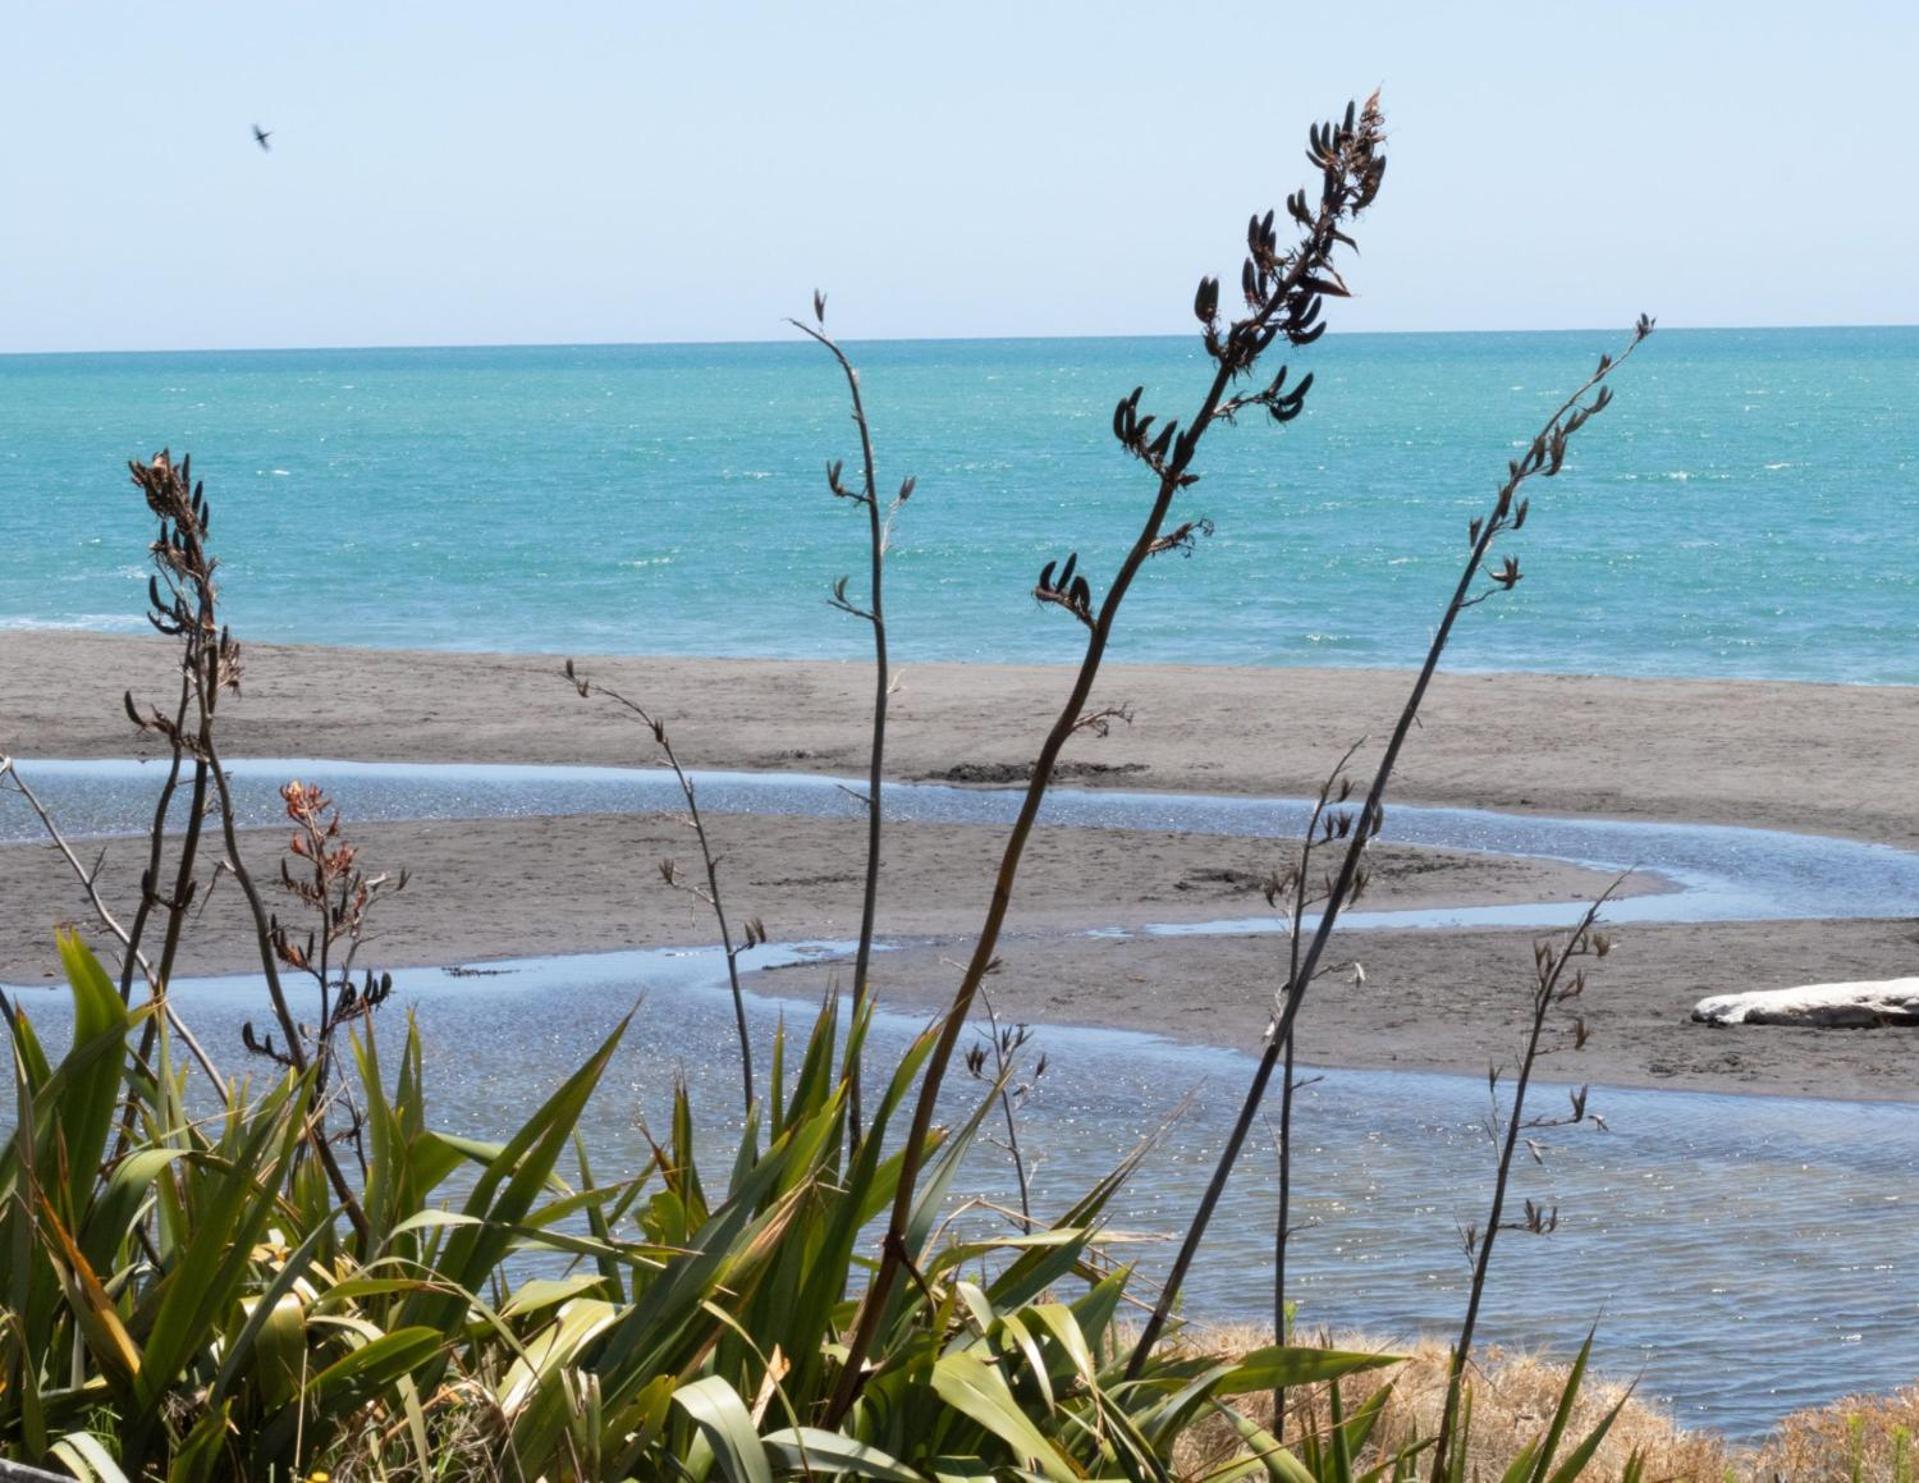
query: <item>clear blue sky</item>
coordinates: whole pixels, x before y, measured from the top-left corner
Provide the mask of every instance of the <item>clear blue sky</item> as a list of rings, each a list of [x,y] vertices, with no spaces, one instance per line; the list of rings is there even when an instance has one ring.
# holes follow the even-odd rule
[[[0,350],[777,338],[818,282],[833,293],[835,328],[859,338],[1182,331],[1200,272],[1236,273],[1241,224],[1304,179],[1304,125],[1378,84],[1387,90],[1392,162],[1341,328],[1518,328],[1623,324],[1644,307],[1670,325],[1914,322],[1919,316],[1919,169],[1913,162],[1919,3],[1885,0],[1455,4],[1159,3],[715,4],[596,0],[158,5],[119,0],[11,0],[5,11],[7,80],[0,92]],[[276,131],[270,156],[248,138],[254,120]]]

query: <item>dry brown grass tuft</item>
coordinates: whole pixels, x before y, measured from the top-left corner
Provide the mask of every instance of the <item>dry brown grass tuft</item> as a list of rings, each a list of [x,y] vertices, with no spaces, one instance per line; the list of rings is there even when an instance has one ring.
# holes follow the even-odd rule
[[[1849,1483],[1853,1478],[1905,1483],[1914,1476],[1914,1436],[1919,1433],[1919,1385],[1909,1385],[1888,1396],[1848,1396],[1823,1407],[1796,1412],[1786,1417],[1756,1455],[1752,1476],[1769,1482],[1775,1476],[1799,1483]]]
[[[1545,1431],[1569,1368],[1532,1355],[1487,1348],[1476,1361],[1472,1373],[1473,1409],[1467,1469],[1497,1477],[1522,1448]],[[1429,1339],[1407,1347],[1359,1335],[1337,1335],[1330,1342],[1339,1349],[1407,1354],[1404,1365],[1355,1376],[1340,1391],[1349,1411],[1389,1381],[1394,1387],[1374,1434],[1370,1455],[1375,1461],[1436,1432],[1446,1395],[1449,1354],[1446,1344]],[[1635,1451],[1642,1455],[1647,1479],[1722,1480],[1731,1468],[1735,1477],[1746,1460],[1711,1433],[1688,1431],[1656,1404],[1629,1399],[1586,1475],[1595,1478],[1617,1477]],[[1577,1401],[1568,1436],[1581,1436],[1620,1400],[1626,1386],[1589,1376]],[[1230,1356],[1270,1343],[1270,1331],[1250,1326],[1195,1329],[1191,1341]],[[1325,1387],[1310,1387],[1289,1396],[1289,1437],[1324,1430],[1328,1423]],[[1232,1433],[1223,1423],[1196,1429],[1180,1461],[1182,1473],[1231,1452]],[[1271,1423],[1270,1396],[1247,1396],[1244,1410],[1263,1425]]]

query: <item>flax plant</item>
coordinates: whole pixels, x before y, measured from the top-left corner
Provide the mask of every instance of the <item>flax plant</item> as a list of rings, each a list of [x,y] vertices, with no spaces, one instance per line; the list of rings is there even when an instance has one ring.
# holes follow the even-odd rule
[[[987,1022],[980,1039],[965,1054],[965,1070],[975,1081],[990,1082],[996,1089],[1005,1129],[1004,1148],[1014,1165],[1021,1229],[1031,1232],[1035,1226],[1031,1205],[1031,1169],[1019,1136],[1019,1117],[1050,1065],[1045,1053],[1038,1055],[1029,1078],[1016,1084],[1012,1078],[1019,1054],[1033,1037],[1031,1027],[1023,1023],[1003,1026],[989,996],[982,987],[980,1000]]]
[[[1329,848],[1350,837],[1354,817],[1342,808],[1351,798],[1353,785],[1347,769],[1361,743],[1356,743],[1342,757],[1317,794],[1294,862],[1268,879],[1263,888],[1269,907],[1287,906],[1286,933],[1290,963],[1285,998],[1297,995],[1308,910],[1326,899],[1334,886],[1330,874],[1314,880],[1312,859],[1319,848]],[[1296,1038],[1290,1027],[1284,1039],[1281,1075],[1281,1108],[1277,1141],[1278,1189],[1274,1247],[1274,1331],[1283,1341],[1290,1329],[1290,1311],[1287,1295],[1287,1262],[1292,1235],[1292,1179],[1294,1163],[1294,1122],[1296,1095],[1302,1085],[1296,1074]],[[1286,1413],[1284,1392],[1274,1396],[1274,1436],[1285,1440]],[[1363,892],[1366,881],[1363,872],[1354,885],[1354,900]],[[1356,980],[1363,981],[1363,970],[1356,961],[1351,967]]]
[[[892,689],[884,599],[884,572],[894,521],[915,490],[916,478],[908,476],[890,502],[881,502],[872,435],[864,404],[859,373],[840,345],[825,331],[826,294],[814,291],[814,325],[795,319],[787,321],[829,351],[845,379],[853,422],[859,435],[862,469],[857,488],[844,483],[844,462],[830,460],[825,473],[831,494],[866,511],[869,537],[869,585],[863,603],[848,596],[849,578],[841,577],[832,585],[831,606],[869,625],[873,639],[875,680],[865,803],[868,829],[860,924],[853,973],[853,1000],[856,1010],[865,1007],[870,994],[870,969],[876,924],[883,818],[883,776],[888,707]],[[860,1066],[850,1066],[851,1130],[857,1140],[862,1123]]]
[[[1292,974],[1277,995],[1278,1008],[1239,1113],[1179,1249],[1158,1304],[1136,1343],[1131,1365],[1141,1368],[1165,1327],[1206,1230],[1261,1107],[1273,1073],[1283,1057],[1309,986],[1315,980],[1340,913],[1363,883],[1365,851],[1384,826],[1384,798],[1393,773],[1459,617],[1495,593],[1510,590],[1523,578],[1517,558],[1506,554],[1495,568],[1488,566],[1494,540],[1523,528],[1530,506],[1522,492],[1531,479],[1555,477],[1563,467],[1570,439],[1611,402],[1608,379],[1653,331],[1653,319],[1641,315],[1621,356],[1602,355],[1595,370],[1556,408],[1519,459],[1512,460],[1487,512],[1468,523],[1468,556],[1346,838],[1337,870],[1331,877],[1315,928]]]
[[[139,729],[160,736],[174,759],[155,811],[149,864],[121,978],[123,1004],[147,914],[156,904],[165,910],[164,939],[156,970],[163,991],[170,984],[190,906],[200,888],[194,872],[206,817],[217,813],[224,853],[215,870],[234,879],[249,910],[272,1013],[284,1039],[281,1053],[293,1070],[304,1073],[311,1057],[281,978],[273,921],[239,847],[237,811],[217,740],[216,713],[222,696],[239,693],[244,669],[241,645],[218,619],[217,561],[208,544],[212,511],[202,483],[192,480],[190,456],[176,466],[165,449],[147,464],[129,464],[133,479],[160,528],[150,549],[155,571],[149,582],[149,620],[157,631],[180,642],[183,698],[172,714],[152,707],[143,712],[129,693],[124,697],[125,712]],[[173,887],[165,898],[156,894],[157,868],[171,798],[183,761],[191,757],[194,778]],[[322,1100],[312,1108],[305,1144],[324,1170],[338,1200],[361,1237],[367,1232],[359,1201],[334,1152],[325,1128],[326,1106]],[[149,1018],[143,1031],[142,1052],[151,1053],[155,1020]],[[131,1128],[131,1107],[122,1125],[121,1149]]]
[[[392,975],[358,967],[372,914],[381,901],[407,888],[408,872],[369,874],[360,862],[360,849],[345,834],[336,802],[322,790],[295,779],[279,790],[287,818],[294,826],[280,869],[280,887],[307,919],[304,935],[275,914],[271,919],[271,945],[283,969],[310,979],[318,1001],[317,1026],[311,1034],[314,1094],[324,1108],[342,1052],[343,1031],[366,1021],[392,996]],[[250,1052],[291,1065],[290,1057],[274,1045],[271,1034],[261,1039],[249,1023],[243,1026],[243,1043]],[[350,1131],[365,1175],[361,1112],[348,1082],[339,1088],[351,1121]]]
[[[1087,576],[1076,575],[1077,557],[1047,564],[1034,591],[1036,599],[1063,608],[1088,630],[1087,644],[1068,698],[1048,731],[1002,856],[980,936],[940,1027],[902,1153],[903,1172],[875,1273],[852,1328],[828,1425],[844,1420],[868,1380],[866,1362],[890,1307],[906,1258],[905,1238],[921,1161],[946,1071],[984,979],[993,966],[1021,861],[1058,759],[1068,741],[1098,715],[1087,708],[1125,596],[1144,565],[1156,554],[1188,548],[1202,527],[1196,519],[1166,528],[1176,497],[1200,478],[1191,468],[1204,436],[1216,424],[1257,408],[1282,424],[1300,415],[1311,376],[1288,389],[1286,369],[1258,391],[1233,392],[1277,340],[1303,348],[1324,333],[1323,301],[1349,293],[1333,262],[1338,248],[1353,243],[1345,228],[1376,198],[1384,173],[1384,119],[1376,95],[1363,106],[1349,105],[1342,120],[1312,128],[1308,152],[1321,177],[1316,202],[1303,189],[1287,199],[1287,213],[1300,232],[1295,245],[1281,249],[1273,211],[1249,221],[1241,279],[1244,313],[1222,322],[1218,279],[1202,278],[1193,306],[1215,374],[1187,428],[1139,413],[1143,387],[1117,403],[1113,419],[1115,438],[1148,469],[1156,489],[1139,533],[1097,605]]]
[[[1615,881],[1586,911],[1577,925],[1558,946],[1545,939],[1534,944],[1534,975],[1529,1016],[1509,1105],[1502,1113],[1498,1100],[1499,1067],[1488,1069],[1488,1091],[1493,1099],[1486,1130],[1497,1152],[1494,1188],[1484,1227],[1467,1226],[1461,1240],[1473,1268],[1465,1317],[1450,1355],[1446,1396],[1432,1458],[1432,1483],[1446,1483],[1464,1382],[1497,1237],[1505,1229],[1547,1236],[1558,1226],[1558,1210],[1526,1199],[1523,1217],[1515,1221],[1506,1215],[1509,1186],[1522,1139],[1536,1161],[1544,1158],[1535,1135],[1549,1129],[1591,1123],[1603,1129],[1603,1120],[1590,1107],[1587,1087],[1571,1091],[1566,1114],[1526,1116],[1527,1095],[1540,1057],[1560,1048],[1582,1050],[1590,1036],[1585,1022],[1573,1009],[1588,984],[1583,968],[1566,977],[1570,964],[1581,957],[1605,958],[1612,940],[1596,926],[1602,909],[1622,881]],[[1555,1012],[1573,1015],[1560,1045],[1548,1045],[1547,1032]]]
[[[752,1047],[738,965],[739,957],[767,942],[766,926],[758,916],[746,919],[737,938],[732,930],[720,885],[720,864],[699,805],[697,783],[681,764],[663,721],[627,695],[585,677],[570,658],[564,665],[563,674],[582,699],[602,696],[635,717],[649,730],[661,758],[673,774],[686,807],[686,824],[694,835],[701,858],[703,882],[685,880],[671,857],[659,861],[659,873],[667,887],[692,894],[713,915],[721,942],[731,992],[741,1063],[744,1111],[750,1119],[756,1099]]]

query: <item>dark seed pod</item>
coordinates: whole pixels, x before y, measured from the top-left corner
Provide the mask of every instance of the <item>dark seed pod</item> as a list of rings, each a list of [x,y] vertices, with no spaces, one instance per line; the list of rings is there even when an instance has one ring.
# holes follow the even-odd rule
[[[1211,276],[1202,278],[1195,295],[1194,311],[1197,319],[1203,324],[1209,324],[1216,316],[1218,304],[1219,281]]]

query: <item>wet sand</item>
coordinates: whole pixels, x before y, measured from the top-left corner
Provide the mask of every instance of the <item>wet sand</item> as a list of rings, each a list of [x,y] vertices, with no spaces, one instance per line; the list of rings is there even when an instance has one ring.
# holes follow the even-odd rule
[[[1777,827],[1919,848],[1919,690],[1836,686],[1472,675],[1440,678],[1398,776],[1399,801]],[[1258,883],[1283,856],[1273,842],[1042,829],[1030,852],[998,982],[1003,1011],[1030,1020],[1116,1024],[1224,1044],[1252,1044],[1276,983],[1279,938],[1083,939],[1081,929],[1259,913]],[[1709,993],[1806,981],[1909,975],[1919,954],[1919,921],[1633,927],[1594,975],[1583,1011],[1596,1033],[1585,1052],[1551,1068],[1556,1079],[1870,1098],[1910,1098],[1919,1082],[1919,1039],[1893,1031],[1712,1030],[1689,1023],[1691,1003]],[[658,816],[383,825],[358,831],[372,864],[412,867],[415,882],[389,909],[369,960],[401,965],[709,940],[703,907],[659,880],[659,857],[695,858],[684,829]],[[653,760],[645,731],[607,704],[581,702],[558,675],[559,658],[257,647],[221,722],[228,755],[644,764]],[[1397,671],[1113,668],[1097,698],[1133,706],[1133,724],[1074,740],[1065,771],[1075,784],[1181,791],[1307,793],[1353,738],[1387,731],[1410,679]],[[1482,1071],[1515,1034],[1530,970],[1529,931],[1350,933],[1336,951],[1366,963],[1365,985],[1327,978],[1302,1021],[1302,1054],[1321,1063]],[[618,659],[584,665],[659,710],[689,766],[855,773],[863,764],[869,676],[862,666],[751,661]],[[138,754],[117,696],[164,697],[170,652],[156,641],[87,634],[0,634],[0,750],[47,758]],[[1062,669],[908,665],[894,705],[890,774],[992,784],[1019,777],[1070,678]],[[950,965],[983,911],[1000,835],[993,829],[918,824],[894,829],[888,845],[881,932],[917,944],[885,958],[880,987],[892,1003],[932,1008],[952,987]],[[718,819],[733,914],[763,917],[775,938],[846,937],[857,921],[862,832],[841,820]],[[1370,905],[1383,907],[1580,897],[1604,883],[1576,868],[1390,847],[1389,828]],[[39,982],[52,921],[79,916],[84,904],[48,850],[0,849],[0,979]],[[251,948],[230,881],[195,930],[185,966],[206,972],[245,967]],[[126,902],[134,850],[113,849],[102,883]],[[813,993],[798,970],[762,980],[771,992]],[[247,847],[268,862],[283,841],[269,831]]]

